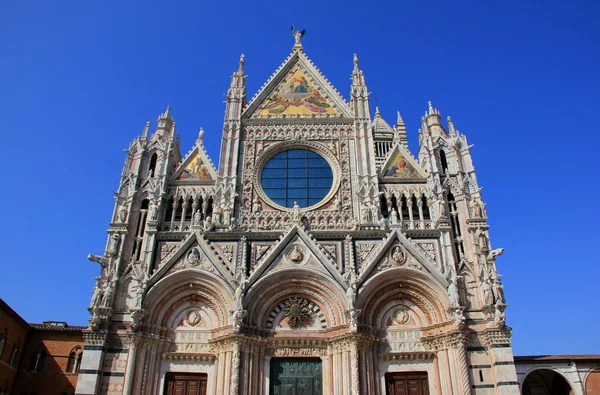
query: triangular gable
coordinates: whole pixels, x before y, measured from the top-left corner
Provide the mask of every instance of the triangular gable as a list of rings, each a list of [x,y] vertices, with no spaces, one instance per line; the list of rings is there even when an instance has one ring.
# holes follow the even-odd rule
[[[371,257],[359,275],[359,281],[361,284],[365,282],[379,266],[383,270],[394,267],[394,265],[389,263],[390,260],[396,259],[396,265],[424,271],[430,275],[440,285],[445,289],[448,283],[433,261],[419,248],[405,237],[403,233],[398,230],[393,230],[385,241],[379,248],[378,252]],[[400,253],[401,259],[392,257],[394,245],[399,245],[403,249]],[[389,262],[385,263],[386,258]]]
[[[306,247],[309,251],[316,259],[317,263],[325,273],[327,273],[341,284],[345,284],[345,281],[337,269],[336,264],[329,257],[316,243],[313,239],[298,226],[294,225],[280,240],[278,244],[271,248],[262,262],[251,275],[249,279],[249,288],[267,272],[274,269],[277,265],[277,258],[286,253],[291,254],[291,250],[287,251],[286,247],[292,244],[292,250],[294,246],[300,244]],[[293,260],[293,257],[287,259]]]
[[[290,55],[255,96],[245,109],[242,115],[245,118],[261,118],[306,117],[310,118],[317,117],[351,117],[350,107],[346,101],[302,51],[295,51]]]
[[[217,172],[203,145],[197,143],[182,161],[172,176],[172,181],[179,182],[188,182],[214,184],[217,178]]]
[[[182,258],[194,247],[198,248],[200,251],[211,263],[215,273],[226,280],[232,283],[234,279],[234,275],[229,268],[227,264],[223,261],[221,257],[216,254],[214,248],[203,238],[201,233],[195,231],[190,234],[182,243],[177,250],[161,268],[155,273],[154,273],[149,282],[149,287],[150,287],[164,277],[169,274],[170,270],[177,264],[181,264]],[[204,269],[200,264],[197,269]]]
[[[379,173],[379,177],[383,179],[394,180],[400,179],[419,178],[426,179],[427,176],[423,169],[419,166],[415,159],[407,152],[405,148],[398,143],[396,143],[388,155]]]

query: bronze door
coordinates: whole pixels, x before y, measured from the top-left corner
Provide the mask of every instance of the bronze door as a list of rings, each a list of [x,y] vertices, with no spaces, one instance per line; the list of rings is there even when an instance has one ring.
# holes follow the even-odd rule
[[[406,373],[389,373],[385,374],[387,395],[429,395],[429,386],[426,372],[408,372]]]
[[[207,383],[207,374],[189,374],[167,373],[165,383],[165,389],[164,393],[167,395],[206,395]]]
[[[270,395],[322,395],[322,379],[321,358],[271,358],[270,381]]]

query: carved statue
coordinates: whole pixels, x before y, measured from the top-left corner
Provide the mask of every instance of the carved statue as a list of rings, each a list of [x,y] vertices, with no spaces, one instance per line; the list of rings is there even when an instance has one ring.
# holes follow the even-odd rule
[[[469,205],[471,213],[471,217],[474,218],[483,218],[483,214],[482,203],[478,198],[473,198],[469,203]]]
[[[261,210],[261,204],[257,201],[255,201],[252,207],[252,211],[255,212],[260,212]]]
[[[157,217],[157,207],[156,203],[153,198],[150,203],[149,213],[149,217],[150,221],[156,221]]]
[[[492,284],[492,293],[496,303],[504,303],[504,299],[503,286],[499,281],[495,280]]]
[[[119,248],[120,236],[118,233],[113,233],[113,234],[110,238],[109,248],[108,250],[109,254],[113,255],[114,256],[118,255]]]
[[[231,210],[229,206],[224,206],[222,210],[223,214],[223,219],[222,221],[224,225],[230,225],[231,221]]]
[[[391,257],[394,262],[396,265],[400,265],[405,261],[406,257],[404,250],[398,245],[392,249]]]
[[[208,209],[208,198],[204,198],[203,200],[202,207],[202,211],[205,216],[207,215]]]
[[[435,199],[437,204],[437,212],[439,217],[441,218],[446,216],[445,213],[445,203],[443,198],[439,197],[438,197]]]
[[[369,201],[362,206],[361,210],[363,218],[363,221],[368,223],[372,222],[372,213]]]
[[[334,210],[339,212],[339,210],[340,212],[342,207],[339,198],[336,198],[334,201],[333,206]]]
[[[292,26],[291,29],[292,35],[294,36],[295,40],[295,45],[301,45],[301,39],[306,32],[306,28],[301,31],[296,30],[294,26]]]
[[[494,303],[494,295],[492,285],[490,280],[488,279],[482,283],[482,287],[484,298],[484,305],[489,306],[493,305]]]
[[[293,209],[292,208],[293,220],[295,221],[299,221],[300,219],[300,207],[297,202],[294,202]]]
[[[379,215],[378,208],[376,203],[372,203],[370,208],[371,210],[372,223],[373,222],[377,222],[379,217]]]
[[[201,215],[200,210],[197,210],[194,215],[193,218],[192,225],[197,225],[195,226],[201,225]]]
[[[302,262],[304,258],[304,254],[303,249],[296,245],[294,245],[288,256],[289,259],[294,262]]]
[[[476,231],[476,233],[478,240],[478,244],[481,252],[485,253],[489,250],[487,237],[484,231],[481,228]]]
[[[458,282],[459,276],[458,276],[453,273],[451,278],[449,278],[449,283],[447,291],[449,299],[451,303],[451,306],[458,306],[459,304]]]
[[[219,225],[221,224],[222,212],[222,206],[217,206],[219,207],[216,207],[213,213],[214,221],[215,224]]]
[[[214,227],[214,223],[212,222],[212,218],[209,216],[208,215],[204,221],[203,226],[204,231],[208,231],[213,229]]]
[[[348,310],[355,310],[356,298],[356,282],[352,282],[348,288],[346,292],[346,300],[348,308]]]
[[[101,302],[102,307],[111,307],[113,298],[114,290],[113,286],[109,285],[105,286],[105,291],[102,300],[102,304]]]
[[[239,281],[238,285],[235,290],[234,295],[234,305],[236,310],[243,310],[243,298],[245,285],[245,281]]]
[[[102,290],[98,283],[96,283],[91,300],[89,307],[89,311],[97,307],[101,304],[102,300]]]
[[[393,208],[390,214],[390,221],[392,225],[394,225],[398,223],[398,214],[396,210],[394,209]]]
[[[240,330],[244,319],[247,314],[247,310],[236,310],[232,312],[232,322],[235,330],[238,331]]]
[[[145,286],[144,282],[139,279],[135,279],[133,280],[137,282],[136,292],[134,296],[134,309],[141,309],[142,305],[142,300],[145,288]]]
[[[125,223],[127,218],[127,207],[125,203],[124,203],[119,207],[117,215],[119,223]]]
[[[495,309],[494,318],[496,322],[497,322],[502,326],[505,324],[506,316],[504,312],[503,312],[498,304],[496,304]]]
[[[357,319],[359,311],[353,309],[348,311],[349,326],[352,332],[355,332],[357,329],[358,320]]]

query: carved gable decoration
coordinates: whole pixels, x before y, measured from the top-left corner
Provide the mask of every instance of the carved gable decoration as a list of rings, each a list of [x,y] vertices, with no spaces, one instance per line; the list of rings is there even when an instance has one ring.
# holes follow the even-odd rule
[[[359,280],[364,283],[370,277],[374,276],[378,272],[401,267],[409,269],[417,270],[430,275],[432,279],[444,288],[448,285],[447,281],[444,277],[434,261],[415,243],[408,239],[398,230],[394,230],[381,245],[377,247],[377,251],[364,263],[359,276]]]
[[[327,117],[350,117],[351,113],[348,104],[303,52],[293,52],[284,62],[248,105],[243,114],[244,118],[304,118]]]
[[[427,176],[425,172],[405,149],[398,144],[396,144],[390,152],[379,173],[380,178],[388,180],[415,178],[425,179]]]
[[[209,158],[202,144],[200,143],[195,146],[186,156],[173,175],[173,181],[178,182],[187,182],[213,184],[217,177],[217,172],[212,162]]]
[[[211,245],[203,238],[201,233],[197,232],[192,232],[175,250],[170,252],[170,256],[152,276],[149,282],[149,288],[162,278],[177,271],[185,269],[194,269],[205,270],[223,278],[231,283],[234,278],[233,272],[226,261],[215,251],[215,247]]]
[[[279,243],[269,249],[265,258],[254,270],[249,279],[249,287],[268,272],[276,270],[295,269],[301,267],[311,270],[318,271],[337,280],[340,284],[345,283],[338,269],[336,264],[316,242],[298,226],[293,226],[291,230],[280,239]]]

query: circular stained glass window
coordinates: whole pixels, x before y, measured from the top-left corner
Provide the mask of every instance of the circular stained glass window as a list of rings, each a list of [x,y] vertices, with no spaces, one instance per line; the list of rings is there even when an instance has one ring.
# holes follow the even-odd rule
[[[304,149],[289,149],[275,155],[266,162],[261,174],[261,185],[264,192],[275,204],[292,209],[296,201],[301,208],[313,206],[325,198],[330,191],[333,184],[333,174],[332,169],[327,160],[315,152]]]

